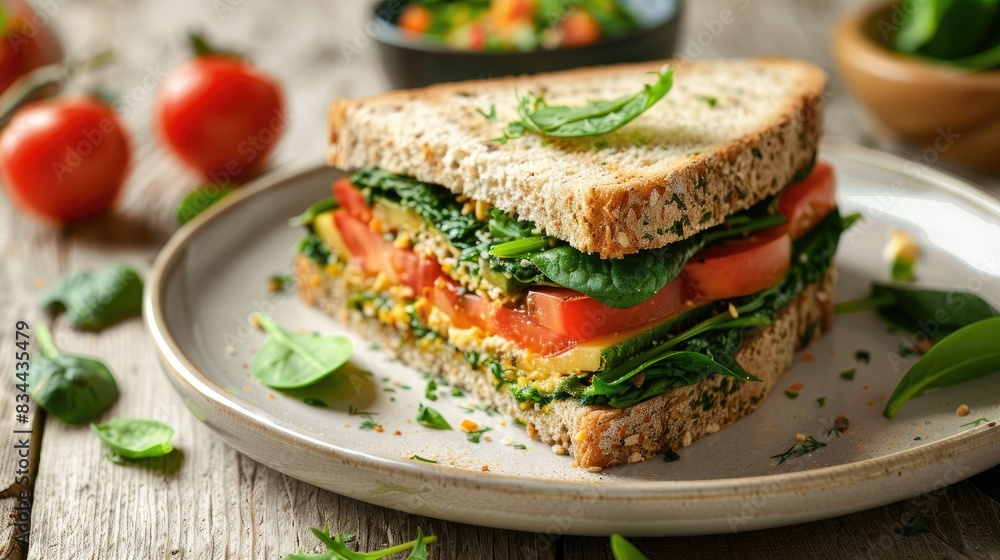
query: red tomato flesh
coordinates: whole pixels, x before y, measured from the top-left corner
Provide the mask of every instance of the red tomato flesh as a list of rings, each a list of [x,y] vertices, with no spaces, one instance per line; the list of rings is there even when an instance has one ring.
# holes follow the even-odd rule
[[[683,304],[683,284],[680,278],[676,278],[665,286],[656,296],[638,305],[623,309],[608,307],[593,298],[566,288],[552,288],[546,287],[531,290],[527,297],[527,311],[531,319],[559,333],[580,340],[603,334],[627,330],[659,319],[678,309]]]
[[[345,177],[335,182],[332,187],[333,195],[339,205],[345,209],[350,216],[367,224],[371,219],[372,216],[371,211],[366,202],[364,194]]]
[[[441,276],[433,283],[432,292],[432,303],[449,317],[457,328],[463,329],[477,327],[492,333],[495,329],[493,306],[489,301],[473,292],[470,292],[451,279]]]
[[[836,208],[836,186],[833,168],[827,163],[819,162],[807,177],[791,185],[781,194],[778,204],[778,212],[787,218],[788,222],[779,228],[790,234],[792,239],[797,239],[809,231]]]
[[[684,266],[682,276],[699,301],[712,301],[748,295],[773,287],[787,274],[791,263],[791,239],[786,233],[765,231],[741,240],[718,243],[700,251]]]

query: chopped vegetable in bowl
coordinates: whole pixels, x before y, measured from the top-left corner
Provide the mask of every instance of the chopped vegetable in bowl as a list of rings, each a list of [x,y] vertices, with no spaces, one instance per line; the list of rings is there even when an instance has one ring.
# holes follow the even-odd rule
[[[596,43],[600,40],[625,34],[641,27],[637,17],[620,0],[412,0],[404,6],[397,23],[409,38],[438,43],[456,50],[485,51],[530,51],[540,48],[547,49],[580,47]]]

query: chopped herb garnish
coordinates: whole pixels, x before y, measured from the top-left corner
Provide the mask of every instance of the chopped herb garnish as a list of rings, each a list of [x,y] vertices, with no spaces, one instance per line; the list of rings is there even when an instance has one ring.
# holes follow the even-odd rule
[[[789,390],[784,391],[784,395],[790,399],[794,399],[798,397],[800,393]]]
[[[514,449],[525,450],[528,448],[525,445],[521,444],[514,444],[513,447]]]
[[[675,451],[671,450],[664,454],[663,461],[668,463],[676,461],[680,459],[680,457]]]
[[[871,355],[869,351],[865,350],[858,350],[855,354],[855,358],[858,362],[866,364],[870,364]]]
[[[496,109],[495,105],[491,104],[488,112],[482,110],[477,108],[477,112],[483,116],[487,120],[491,122],[495,122],[497,118]]]
[[[377,350],[381,349],[381,347],[378,343],[370,342],[368,348],[371,350]]]
[[[292,285],[296,280],[290,275],[284,275],[276,274],[268,278],[267,283],[267,291],[271,293],[284,293],[288,287]]]
[[[437,541],[436,535],[425,536],[420,528],[417,529],[417,538],[412,541],[380,550],[368,552],[357,552],[348,548],[346,543],[353,539],[353,536],[340,533],[331,534],[327,526],[320,530],[313,527],[312,532],[327,548],[326,553],[314,554],[293,554],[284,556],[284,560],[379,560],[411,550],[406,559],[413,560],[427,560],[428,556],[426,546]]]
[[[379,431],[382,426],[377,422],[373,419],[371,414],[360,414],[361,417],[364,418],[364,422],[360,424],[359,428],[363,430],[374,430]]]
[[[416,419],[419,423],[427,427],[435,429],[448,430],[452,429],[450,425],[439,412],[432,408],[426,406],[420,403]]]
[[[698,97],[712,107],[716,106],[718,100],[716,97],[704,95],[699,95]]]
[[[360,410],[355,407],[349,405],[348,410],[349,415],[354,416],[373,415],[377,415],[377,413],[365,411]]]
[[[785,452],[781,454],[769,457],[779,459],[778,465],[789,459],[811,453],[823,447],[827,446],[827,444],[819,441],[811,436],[807,436],[805,440],[794,445]]]
[[[980,418],[968,423],[960,425],[960,427],[969,427],[967,426],[977,427],[982,424],[985,423],[989,422],[988,418],[983,417],[985,418]]]
[[[409,458],[412,460],[416,460],[427,463],[438,464],[438,461],[430,459],[425,458],[418,455],[413,455]]]
[[[464,394],[461,389],[456,388],[452,388],[451,391],[451,395],[454,397],[460,397],[464,396]]]
[[[319,399],[311,398],[306,398],[303,402],[308,405],[315,407],[322,408],[327,408],[327,404],[323,401]]]
[[[390,393],[396,393],[396,390],[393,388],[389,387],[385,387],[384,389],[383,387],[383,392]]]
[[[911,515],[901,527],[895,529],[895,533],[905,536],[910,536],[924,532],[931,532],[931,530],[926,523],[922,516]]]
[[[851,368],[851,369],[844,371],[839,374],[842,379],[846,380],[851,381],[855,379],[856,372],[856,368]]]
[[[467,432],[467,441],[474,443],[479,443],[483,433],[491,431],[491,428],[487,427],[478,430],[474,430]]]
[[[434,401],[438,400],[438,395],[436,394],[437,386],[436,381],[432,380],[428,382],[425,391],[425,397],[427,400]]]
[[[405,385],[400,385],[398,386],[400,389],[407,390],[411,390],[411,386]]]
[[[824,407],[826,403],[826,397],[819,397],[817,400],[817,402],[820,408]]]

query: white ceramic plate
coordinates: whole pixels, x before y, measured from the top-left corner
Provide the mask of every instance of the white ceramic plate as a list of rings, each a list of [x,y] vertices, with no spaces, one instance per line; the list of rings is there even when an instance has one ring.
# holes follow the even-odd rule
[[[295,295],[269,295],[264,286],[269,275],[289,272],[300,229],[286,226],[287,220],[327,194],[338,171],[321,168],[263,179],[179,232],[161,253],[148,283],[144,313],[170,378],[194,414],[238,450],[278,471],[338,493],[394,509],[467,523],[557,534],[675,535],[730,532],[798,523],[875,507],[941,487],[1000,463],[1000,430],[995,423],[962,427],[972,419],[1000,419],[1000,375],[915,398],[891,422],[881,415],[884,402],[911,361],[899,357],[900,334],[891,335],[871,312],[838,317],[833,331],[809,348],[760,409],[728,428],[679,450],[680,460],[669,463],[656,459],[592,474],[571,466],[572,461],[527,438],[522,427],[470,407],[476,404],[443,388],[434,405],[454,427],[466,417],[492,429],[480,444],[469,443],[462,432],[429,430],[413,420],[428,380],[355,337],[356,356],[345,370],[314,389],[283,393],[264,387],[250,376],[246,365],[265,337],[247,325],[246,317],[255,310],[267,311],[283,326],[326,332],[349,332],[341,325],[299,302]],[[926,167],[836,141],[826,141],[821,154],[837,168],[842,211],[863,213],[865,217],[843,236],[838,258],[838,300],[865,296],[870,280],[884,280],[888,269],[881,255],[889,227],[911,231],[926,253],[917,270],[920,285],[971,290],[1000,305],[1000,204],[961,180]],[[794,445],[796,433],[810,434],[829,445],[814,453],[776,466],[771,458]],[[359,429],[362,419],[347,412],[349,406],[375,413],[385,432]],[[849,417],[851,432],[841,438],[826,435],[837,413]],[[782,391],[794,382],[805,385],[797,399],[786,398]],[[970,416],[958,418],[955,408],[963,402],[972,408]],[[856,350],[869,350],[871,364],[857,363]],[[839,372],[857,367],[855,381],[841,380]],[[329,404],[325,409],[303,403],[310,395]],[[430,464],[408,459],[414,454],[440,462]]]

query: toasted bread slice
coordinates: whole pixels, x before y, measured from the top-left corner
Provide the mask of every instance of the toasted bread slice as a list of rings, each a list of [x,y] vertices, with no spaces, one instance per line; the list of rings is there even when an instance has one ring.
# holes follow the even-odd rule
[[[541,229],[581,250],[609,258],[667,245],[722,222],[728,216],[778,192],[814,160],[822,130],[822,94],[827,77],[819,68],[803,62],[775,57],[742,60],[668,61],[590,68],[535,76],[489,79],[395,92],[359,99],[333,101],[330,113],[330,164],[345,170],[374,166],[444,186],[456,193],[481,200],[536,223]],[[503,143],[496,141],[509,121],[516,120],[517,92],[543,93],[549,105],[577,105],[634,94],[655,78],[649,74],[666,64],[675,66],[674,86],[666,97],[625,127],[604,136],[573,139],[549,139],[530,134]],[[495,121],[484,117],[495,107]]]
[[[353,331],[379,343],[389,352],[411,366],[440,377],[470,393],[480,401],[527,423],[528,435],[551,445],[557,454],[572,453],[577,464],[583,467],[606,467],[643,460],[672,449],[680,448],[705,435],[715,432],[755,409],[762,403],[781,375],[791,367],[795,350],[806,336],[828,331],[833,315],[832,304],[835,270],[831,267],[820,282],[807,287],[793,303],[778,315],[774,323],[746,341],[737,356],[737,361],[750,373],[760,378],[761,382],[740,382],[727,377],[712,375],[695,385],[672,390],[628,408],[619,409],[606,406],[582,406],[570,400],[552,402],[546,409],[522,409],[507,388],[495,389],[493,375],[469,365],[464,353],[435,338],[429,345],[424,338],[419,346],[407,332],[351,310],[348,303],[353,290],[348,286],[347,275],[330,275],[301,254],[296,262],[296,274],[302,300],[351,325]]]

